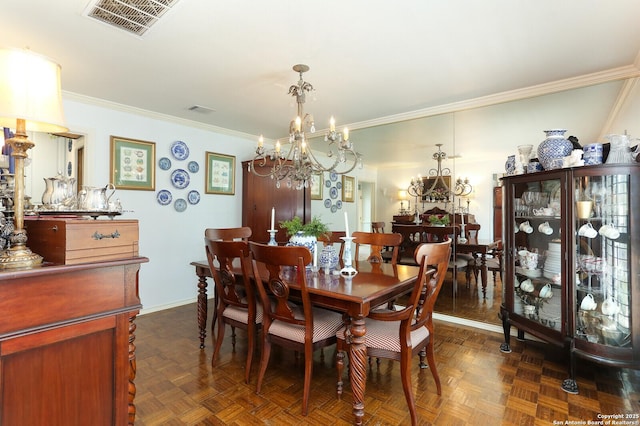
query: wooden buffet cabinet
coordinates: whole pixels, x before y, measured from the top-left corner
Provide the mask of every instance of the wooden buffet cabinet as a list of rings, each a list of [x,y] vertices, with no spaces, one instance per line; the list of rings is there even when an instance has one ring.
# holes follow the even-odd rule
[[[504,200],[504,227],[505,277],[501,310],[505,340],[501,347],[502,352],[510,352],[510,326],[517,327],[520,339],[526,333],[566,349],[570,357],[569,378],[562,383],[562,389],[570,393],[579,393],[575,377],[576,364],[580,359],[611,366],[640,369],[640,233],[637,228],[640,223],[640,164],[608,164],[561,169],[507,177],[503,178]]]
[[[135,361],[135,318],[141,307],[138,291],[138,275],[140,264],[149,261],[142,257],[69,265],[46,264],[27,270],[0,270],[0,383],[0,425],[65,425],[120,425],[133,424],[135,419],[134,403],[136,366]]]

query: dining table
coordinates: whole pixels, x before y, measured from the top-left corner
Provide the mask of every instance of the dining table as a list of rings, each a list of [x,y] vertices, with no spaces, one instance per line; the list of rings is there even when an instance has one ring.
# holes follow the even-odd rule
[[[352,338],[350,349],[350,363],[349,374],[353,398],[354,425],[362,425],[365,409],[364,399],[367,370],[366,330],[365,319],[373,309],[412,291],[419,272],[419,267],[411,265],[394,265],[387,263],[373,263],[366,261],[354,261],[353,265],[358,272],[353,276],[343,275],[336,271],[328,274],[321,270],[317,272],[307,271],[307,284],[311,302],[317,306],[345,313],[350,317],[350,331]],[[204,348],[204,339],[206,335],[207,309],[207,278],[212,276],[207,261],[190,262],[195,268],[198,279],[198,323],[201,343],[200,347]],[[239,268],[236,272],[242,272]]]

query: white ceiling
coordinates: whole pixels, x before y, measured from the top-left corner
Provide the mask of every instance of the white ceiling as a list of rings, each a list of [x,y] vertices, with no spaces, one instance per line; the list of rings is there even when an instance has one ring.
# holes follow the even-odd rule
[[[295,100],[287,95],[288,87],[299,79],[291,67],[299,62],[311,66],[305,77],[317,90],[307,97],[306,112],[313,113],[318,129],[324,129],[333,114],[339,126],[348,125],[354,129],[405,118],[453,110],[481,98],[489,102],[555,91],[571,86],[640,75],[640,0],[482,0],[406,0],[399,2],[373,0],[275,1],[253,0],[218,1],[208,0],[182,0],[141,38],[83,16],[88,0],[3,0],[0,12],[0,43],[8,47],[27,47],[62,64],[62,87],[65,92],[109,101],[272,139],[284,136],[295,113]],[[378,147],[356,147],[370,159],[381,153]],[[215,110],[207,114],[188,110],[195,104]]]

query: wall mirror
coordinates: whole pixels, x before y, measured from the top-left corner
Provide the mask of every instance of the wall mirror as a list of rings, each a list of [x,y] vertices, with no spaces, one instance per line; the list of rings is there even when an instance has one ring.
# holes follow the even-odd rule
[[[628,102],[630,81],[616,80],[574,89],[442,114],[353,130],[351,134],[358,150],[363,153],[367,165],[372,157],[378,165],[377,180],[379,195],[376,199],[374,219],[386,222],[389,229],[393,215],[397,215],[401,207],[398,191],[406,188],[412,176],[426,176],[429,169],[437,167],[433,155],[437,150],[436,144],[442,144],[442,149],[449,157],[442,165],[451,169],[452,179],[469,177],[474,188],[473,197],[470,201],[470,211],[481,225],[480,238],[491,239],[493,235],[493,198],[494,174],[504,173],[504,164],[509,154],[517,154],[517,145],[532,144],[535,148],[544,138],[543,130],[550,128],[567,128],[569,133],[578,136],[582,145],[602,140],[605,133],[625,133],[617,118],[624,115],[624,110]],[[459,295],[454,299],[450,288],[443,288],[435,311],[449,315],[499,325],[497,314],[501,301],[501,280],[483,297],[473,278],[467,290],[463,272],[458,279]],[[412,212],[415,207],[416,198],[411,197],[403,202],[406,209],[409,201]],[[422,200],[418,200],[418,209],[423,211],[433,204],[422,205]]]
[[[76,194],[81,185],[86,185],[89,168],[86,154],[87,150],[86,137],[80,134],[68,133],[61,135],[54,135],[46,133],[32,133],[29,138],[36,144],[28,153],[28,164],[25,168],[25,194],[30,197],[33,204],[38,205],[42,203],[42,196],[46,189],[45,179],[55,177],[59,174],[75,179]]]

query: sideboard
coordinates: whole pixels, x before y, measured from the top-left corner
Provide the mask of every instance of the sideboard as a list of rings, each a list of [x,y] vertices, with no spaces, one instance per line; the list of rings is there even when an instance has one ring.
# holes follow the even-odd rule
[[[27,270],[8,270],[0,272],[0,384],[0,425],[120,425],[133,424],[135,419],[135,318],[141,307],[138,291],[138,275],[140,264],[149,261],[144,256],[128,259],[72,265],[59,265],[47,264]]]

